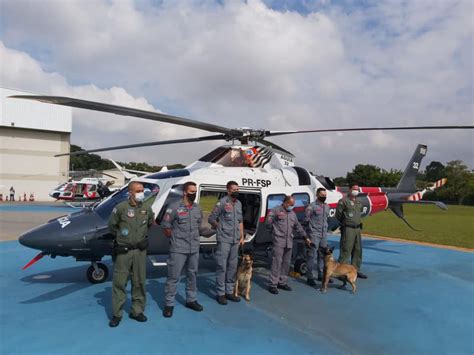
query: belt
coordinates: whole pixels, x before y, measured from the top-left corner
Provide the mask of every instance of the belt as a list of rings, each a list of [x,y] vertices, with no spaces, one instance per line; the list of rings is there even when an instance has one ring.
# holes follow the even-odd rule
[[[352,228],[354,229],[361,228],[362,224],[347,224],[345,223],[341,226],[348,228]]]

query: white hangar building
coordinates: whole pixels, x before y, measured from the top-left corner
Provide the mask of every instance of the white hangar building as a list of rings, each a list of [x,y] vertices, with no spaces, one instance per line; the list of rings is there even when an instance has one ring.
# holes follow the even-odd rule
[[[0,87],[0,192],[4,198],[9,195],[10,186],[15,188],[15,201],[26,194],[28,199],[32,193],[36,201],[52,201],[48,194],[59,183],[66,181],[69,168],[69,157],[54,157],[55,154],[66,153],[70,151],[70,138],[72,126],[72,108],[46,104],[33,101],[7,98],[12,95],[27,95],[32,93],[4,88]]]

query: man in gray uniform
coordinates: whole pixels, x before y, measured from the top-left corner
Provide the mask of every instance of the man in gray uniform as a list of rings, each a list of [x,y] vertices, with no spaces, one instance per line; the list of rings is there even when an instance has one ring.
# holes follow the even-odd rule
[[[172,318],[177,287],[183,267],[186,265],[186,307],[199,312],[204,309],[197,301],[197,292],[196,279],[197,275],[199,258],[200,235],[206,231],[202,227],[203,212],[200,206],[194,202],[196,197],[197,190],[195,182],[186,182],[183,187],[183,199],[166,210],[162,224],[165,236],[170,237],[170,251],[167,263],[168,269],[168,276],[165,289],[165,306],[163,312],[163,317]]]
[[[244,245],[244,232],[241,202],[237,199],[239,191],[239,185],[234,181],[227,182],[227,195],[218,201],[211,213],[208,219],[209,224],[217,230],[216,272],[217,302],[222,305],[226,305],[228,300],[235,302],[239,302],[241,298],[233,295],[235,284],[235,280],[237,269],[239,245]]]
[[[278,288],[291,292],[292,288],[288,284],[288,276],[292,253],[294,232],[299,236],[305,238],[305,243],[311,248],[311,240],[307,235],[299,222],[293,208],[296,200],[291,196],[286,196],[281,205],[272,209],[267,216],[266,223],[267,228],[272,232],[273,252],[271,270],[270,283],[268,291],[273,294],[278,294]]]
[[[306,276],[308,285],[312,286],[316,286],[314,268],[315,260],[317,255],[317,273],[318,281],[322,281],[324,265],[324,259],[319,248],[327,248],[327,234],[328,224],[327,220],[329,215],[329,206],[325,203],[326,199],[327,193],[325,188],[317,188],[316,195],[317,199],[306,208],[305,213],[305,217],[303,223],[308,234],[311,238],[312,245],[309,251],[307,259],[307,271]]]

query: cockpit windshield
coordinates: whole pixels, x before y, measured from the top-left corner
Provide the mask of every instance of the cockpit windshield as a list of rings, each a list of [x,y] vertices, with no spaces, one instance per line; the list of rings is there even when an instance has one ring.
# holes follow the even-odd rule
[[[65,182],[63,183],[62,183],[54,188],[53,190],[55,191],[59,191],[64,190],[64,187],[68,184]]]
[[[101,217],[105,219],[109,217],[114,207],[119,203],[128,199],[129,198],[128,185],[126,185],[119,190],[114,193],[107,198],[103,200],[97,205],[94,207],[94,211],[98,213]],[[144,187],[144,191],[145,197],[144,204],[151,203],[154,197],[158,194],[160,189],[158,185],[152,183],[140,182]]]
[[[271,160],[273,153],[270,149],[260,146],[249,146],[245,147],[220,147],[211,152],[199,159],[199,161],[216,163],[226,167],[246,167],[259,168],[263,167]]]

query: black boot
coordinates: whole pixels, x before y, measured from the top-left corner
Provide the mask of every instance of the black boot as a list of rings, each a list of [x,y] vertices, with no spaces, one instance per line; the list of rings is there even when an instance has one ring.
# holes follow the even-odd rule
[[[289,285],[285,284],[286,285],[279,284],[278,283],[277,288],[287,291],[292,291],[292,289]]]
[[[137,315],[133,315],[131,312],[129,315],[130,318],[135,320],[139,322],[145,322],[147,321],[147,317],[142,313],[141,313]]]
[[[111,320],[109,322],[109,326],[112,327],[116,327],[120,324],[121,318],[113,316]]]
[[[218,295],[216,298],[217,302],[221,305],[227,305],[227,300],[225,296],[226,295]]]
[[[235,296],[232,294],[227,294],[225,295],[226,299],[227,299],[233,302],[240,302],[240,297],[236,296]]]
[[[268,287],[268,291],[273,294],[278,294],[279,292],[277,288],[273,286],[269,286],[271,287]]]
[[[203,311],[203,306],[201,305],[196,301],[192,302],[190,302],[185,305],[186,307],[195,311],[199,312]]]
[[[166,318],[171,318],[173,314],[174,307],[172,306],[165,306],[163,312],[163,316]]]

